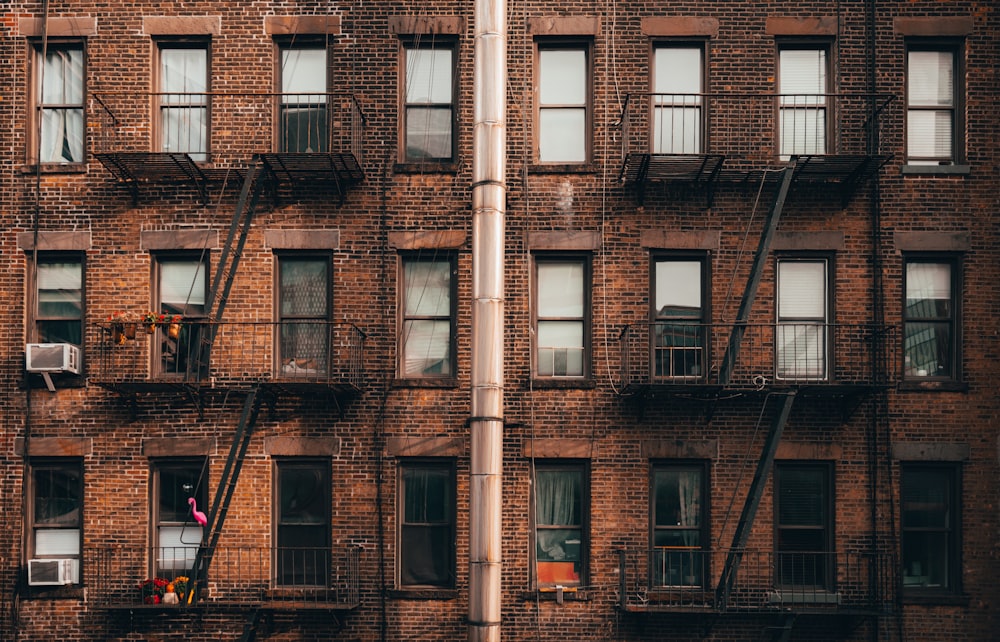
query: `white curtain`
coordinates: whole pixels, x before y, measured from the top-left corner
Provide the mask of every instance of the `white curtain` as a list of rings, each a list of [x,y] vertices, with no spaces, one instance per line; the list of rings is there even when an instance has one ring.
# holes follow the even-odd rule
[[[83,148],[84,117],[83,108],[83,51],[76,49],[57,49],[46,52],[40,98],[42,126],[40,146],[40,160],[47,163],[83,162]]]

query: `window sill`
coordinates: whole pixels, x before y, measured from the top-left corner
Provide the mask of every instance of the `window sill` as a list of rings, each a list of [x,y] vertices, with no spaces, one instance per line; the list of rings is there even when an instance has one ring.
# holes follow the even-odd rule
[[[21,173],[28,175],[33,174],[37,172],[43,174],[82,174],[87,172],[87,167],[86,163],[47,163],[39,166],[31,164],[21,166]]]
[[[428,378],[424,379],[396,378],[392,384],[392,388],[434,388],[449,389],[458,387],[459,383],[456,378]]]
[[[27,590],[26,599],[52,600],[82,600],[86,599],[86,589],[82,586],[77,585],[75,586],[66,586],[46,587],[28,586]]]
[[[951,165],[903,165],[901,169],[902,175],[927,176],[963,176],[971,174],[971,165],[963,165],[953,164]]]
[[[542,164],[536,163],[529,166],[529,173],[534,174],[591,174],[596,172],[597,168],[591,163]]]
[[[458,173],[458,164],[451,162],[404,162],[394,164],[393,168],[393,172],[397,174],[425,174],[430,173],[453,174]]]
[[[961,594],[929,593],[924,594],[920,589],[913,589],[909,590],[904,587],[902,600],[904,604],[909,605],[944,606],[968,606],[970,602],[969,597]]]
[[[433,588],[396,588],[387,592],[389,598],[394,599],[435,600],[452,600],[458,598],[459,593],[457,589]]]
[[[594,380],[589,378],[545,378],[533,377],[530,386],[534,389],[592,389],[596,388],[596,384]]]
[[[969,389],[968,383],[952,380],[903,380],[898,385],[898,390],[904,392],[950,392],[967,393]]]

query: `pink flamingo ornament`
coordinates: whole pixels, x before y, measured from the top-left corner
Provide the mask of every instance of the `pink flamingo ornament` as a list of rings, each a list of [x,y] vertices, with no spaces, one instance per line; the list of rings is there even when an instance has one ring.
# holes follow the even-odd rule
[[[192,497],[188,499],[188,502],[191,507],[192,515],[195,520],[200,526],[205,527],[207,524],[207,518],[205,514],[197,509],[196,499]]]

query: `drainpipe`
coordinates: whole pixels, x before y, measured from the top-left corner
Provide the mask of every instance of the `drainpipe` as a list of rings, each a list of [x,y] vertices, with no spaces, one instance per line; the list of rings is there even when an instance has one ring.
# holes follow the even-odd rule
[[[506,146],[505,102],[506,98],[506,0],[474,0],[474,94],[472,219],[472,296],[470,458],[469,573],[468,642],[499,642],[501,638],[501,542],[503,403],[504,238]]]

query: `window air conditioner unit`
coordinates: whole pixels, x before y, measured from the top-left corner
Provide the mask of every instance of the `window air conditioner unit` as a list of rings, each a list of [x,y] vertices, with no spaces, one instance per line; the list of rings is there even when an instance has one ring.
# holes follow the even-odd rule
[[[74,558],[65,558],[61,559],[33,559],[28,561],[28,585],[33,586],[52,586],[74,584],[79,583],[79,560]]]
[[[66,343],[28,343],[26,347],[26,371],[40,373],[50,372],[68,372],[79,375],[81,353],[80,348],[74,345]]]

